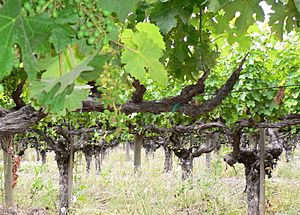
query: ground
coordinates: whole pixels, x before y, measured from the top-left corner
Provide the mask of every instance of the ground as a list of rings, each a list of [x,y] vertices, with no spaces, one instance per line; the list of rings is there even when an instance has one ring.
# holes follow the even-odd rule
[[[126,160],[124,148],[119,148],[110,150],[103,161],[102,170],[99,175],[95,174],[93,166],[90,173],[86,174],[83,154],[76,155],[76,162],[74,166],[74,180],[73,201],[70,214],[79,215],[114,214],[170,214],[175,215],[211,214],[242,215],[246,214],[246,202],[244,174],[244,169],[242,165],[236,165],[237,175],[233,168],[227,167],[222,160],[227,149],[223,149],[218,155],[213,155],[210,173],[205,165],[205,156],[195,159],[194,166],[193,179],[182,183],[181,178],[181,170],[176,158],[173,159],[173,171],[169,174],[162,174],[164,154],[162,150],[158,150],[153,156],[143,157],[141,171],[133,174],[133,160]],[[53,154],[49,155],[46,166],[37,161],[33,150],[26,153],[19,170],[19,180],[14,192],[17,214],[56,214],[56,201],[58,190],[58,173]],[[297,150],[294,160],[290,163],[286,163],[283,157],[273,174],[272,178],[266,180],[267,214],[290,215],[300,214],[300,162],[299,158],[300,150]],[[2,208],[0,208],[0,214],[5,214]],[[14,214],[11,210],[8,214]]]

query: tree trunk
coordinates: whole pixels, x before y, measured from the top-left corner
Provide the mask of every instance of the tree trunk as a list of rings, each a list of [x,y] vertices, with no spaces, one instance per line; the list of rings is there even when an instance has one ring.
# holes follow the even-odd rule
[[[172,169],[172,152],[170,148],[169,147],[165,147],[164,149],[165,153],[164,168],[164,173],[167,173],[171,171]]]
[[[38,163],[40,160],[40,153],[38,147],[35,148],[37,157],[36,160]]]
[[[181,158],[180,161],[181,159],[182,175],[182,180],[185,180],[191,177],[192,173],[193,165],[193,158],[190,156],[186,158]]]
[[[46,164],[46,150],[40,150],[40,154],[42,159],[42,164]]]
[[[247,165],[245,166],[246,186],[247,197],[248,211],[248,215],[258,215],[259,213],[259,191],[260,185],[259,181],[260,177],[259,172],[255,169],[253,164],[251,165]]]
[[[70,162],[70,155],[65,155],[60,156],[56,153],[56,161],[58,166],[59,172],[59,197],[58,214],[61,215],[67,215],[70,202],[70,198],[67,196],[70,194],[71,190],[70,191],[71,188],[69,180],[71,179],[70,174],[72,177],[72,172],[71,165],[72,167],[72,162]]]
[[[149,161],[149,156],[151,153],[151,149],[147,146],[145,149],[145,156],[147,161]]]
[[[6,208],[8,208],[12,207],[14,203],[13,200],[13,190],[12,186],[13,182],[12,165],[12,156],[11,147],[13,143],[13,136],[7,136],[2,138],[3,146],[4,148],[3,152],[4,172],[4,203]]]
[[[143,135],[139,134],[135,134],[134,147],[134,171],[136,171],[140,168],[141,164],[141,148],[143,141]]]
[[[91,155],[90,151],[85,151],[84,154],[85,159],[86,163],[86,172],[89,173],[90,172],[90,168],[92,159],[92,153]]]

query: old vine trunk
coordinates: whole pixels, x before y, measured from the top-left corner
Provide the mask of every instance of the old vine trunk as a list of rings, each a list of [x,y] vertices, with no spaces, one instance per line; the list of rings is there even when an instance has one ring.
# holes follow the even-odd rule
[[[253,165],[245,165],[246,186],[247,198],[248,210],[248,214],[251,215],[258,215],[259,213],[259,189],[260,185],[259,180],[259,173],[255,168],[255,164],[251,164]]]
[[[193,162],[193,158],[191,156],[187,156],[189,157],[180,158],[180,162],[182,170],[182,180],[185,180],[191,177],[192,176]]]
[[[56,161],[58,166],[59,172],[59,195],[58,214],[60,215],[64,215],[68,214],[68,210],[70,202],[70,198],[68,195],[72,191],[68,190],[71,189],[69,179],[70,181],[70,176],[68,175],[72,175],[72,170],[74,169],[70,167],[71,162],[70,161],[70,157],[69,155],[65,155],[61,156],[58,154],[56,154]]]
[[[165,153],[164,166],[164,173],[167,173],[171,171],[172,169],[172,151],[169,147],[165,147],[164,149]]]

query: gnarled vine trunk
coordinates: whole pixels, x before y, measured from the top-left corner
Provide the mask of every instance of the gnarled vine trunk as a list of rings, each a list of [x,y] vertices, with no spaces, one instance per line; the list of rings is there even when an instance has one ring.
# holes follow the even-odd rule
[[[180,158],[180,162],[182,170],[182,180],[185,180],[191,177],[192,176],[193,162],[193,158],[190,156],[186,157],[184,157]]]
[[[162,172],[166,173],[170,172],[172,169],[172,151],[169,147],[165,147],[164,149],[165,153],[164,166],[164,171]]]
[[[91,164],[92,158],[92,154],[90,150],[86,150],[88,151],[84,151],[84,155],[86,163],[86,170],[88,174],[90,171]]]
[[[102,154],[103,149],[99,150],[97,150],[99,149],[95,150],[95,168],[96,174],[100,174],[101,170],[102,160],[103,152]]]
[[[150,154],[151,156],[151,148],[147,147],[145,149],[145,156],[148,162],[149,159]]]
[[[70,203],[71,197],[72,183],[69,181],[73,179],[71,178],[73,169],[72,160],[71,162],[72,157],[68,154],[57,153],[56,156],[56,161],[58,166],[59,172],[59,195],[58,214],[60,215],[64,215],[68,214],[68,210]]]
[[[39,162],[40,160],[40,153],[38,148],[36,146],[35,150],[36,152],[36,161]]]
[[[260,186],[259,177],[259,172],[254,168],[254,164],[250,165],[245,165],[246,186],[247,199],[248,209],[248,215],[258,215],[259,213],[259,190]]]
[[[41,151],[40,149],[40,153],[42,160],[42,164],[46,164],[46,159],[47,157],[46,150],[42,149]]]

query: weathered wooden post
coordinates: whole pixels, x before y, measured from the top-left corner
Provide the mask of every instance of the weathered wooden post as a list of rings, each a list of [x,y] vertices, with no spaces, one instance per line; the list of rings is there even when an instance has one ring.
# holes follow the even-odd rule
[[[259,144],[260,152],[259,150],[260,156],[260,179],[259,200],[259,213],[260,215],[264,215],[265,209],[265,170],[264,166],[265,162],[265,130],[266,129],[262,128],[260,130],[260,140]]]
[[[13,201],[13,190],[12,185],[13,181],[12,166],[12,156],[11,152],[10,152],[13,140],[13,136],[6,136],[2,138],[3,145],[4,147],[3,154],[4,174],[4,204],[6,208],[14,207],[13,206],[14,202]]]

